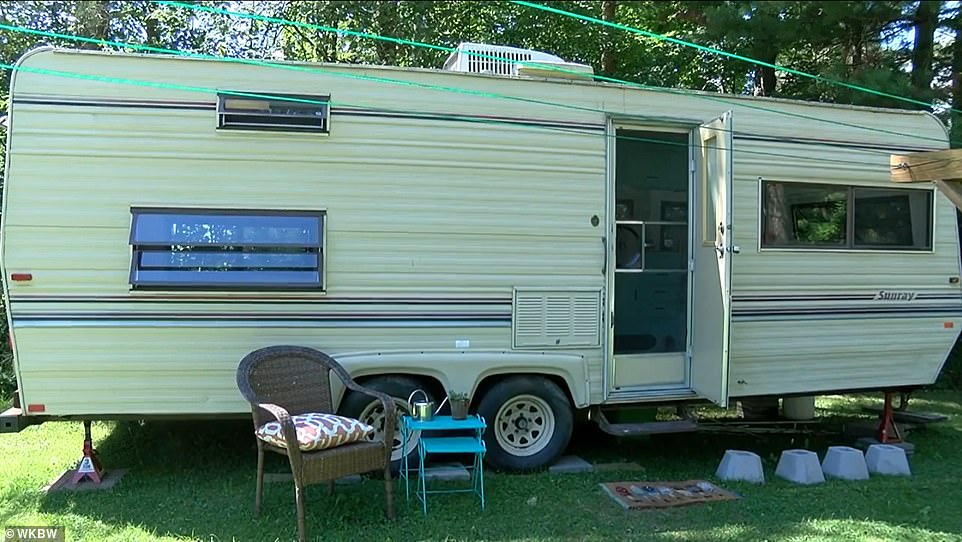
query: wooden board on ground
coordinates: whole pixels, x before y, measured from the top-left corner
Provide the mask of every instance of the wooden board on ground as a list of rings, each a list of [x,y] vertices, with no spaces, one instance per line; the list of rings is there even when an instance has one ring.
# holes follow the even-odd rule
[[[625,509],[665,508],[670,507],[739,499],[738,495],[709,482],[701,480],[688,480],[684,481],[638,481],[601,483],[600,485],[609,496]]]
[[[59,491],[81,491],[108,490],[113,488],[123,477],[127,473],[129,469],[123,468],[121,469],[110,469],[105,471],[102,481],[99,483],[95,483],[89,480],[85,480],[75,484],[71,482],[76,470],[72,469],[67,470],[51,482],[42,488],[41,492],[47,494]]]
[[[922,425],[926,424],[943,422],[948,420],[948,416],[942,414],[925,412],[911,411],[905,411],[893,410],[893,420],[898,423],[905,423]],[[883,410],[882,407],[863,407],[863,411],[881,416]]]

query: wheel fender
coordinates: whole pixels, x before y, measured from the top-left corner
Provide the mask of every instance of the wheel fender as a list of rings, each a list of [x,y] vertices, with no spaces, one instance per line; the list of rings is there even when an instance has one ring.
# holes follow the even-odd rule
[[[478,383],[492,375],[527,373],[554,375],[560,377],[565,383],[576,407],[580,408],[588,405],[588,371],[585,357],[577,354],[549,352],[528,352],[480,351],[430,351],[360,352],[331,355],[356,378],[384,374],[397,374],[420,375],[436,379],[446,390],[461,391],[474,395]],[[332,391],[335,403],[339,403],[344,388],[334,379]]]

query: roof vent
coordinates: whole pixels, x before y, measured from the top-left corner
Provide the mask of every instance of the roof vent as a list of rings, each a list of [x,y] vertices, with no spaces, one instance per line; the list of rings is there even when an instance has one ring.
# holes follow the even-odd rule
[[[557,56],[537,51],[512,47],[470,43],[461,43],[445,62],[443,70],[473,73],[513,76],[525,76],[572,79],[591,78],[594,70],[588,65],[567,62]]]

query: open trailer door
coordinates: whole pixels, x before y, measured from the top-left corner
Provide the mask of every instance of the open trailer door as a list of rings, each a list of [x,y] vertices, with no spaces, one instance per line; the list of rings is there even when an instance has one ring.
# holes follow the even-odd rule
[[[693,258],[690,341],[690,381],[692,391],[722,406],[727,406],[728,394],[732,255],[738,251],[732,244],[731,226],[732,174],[732,116],[731,111],[700,126],[693,150],[699,164],[695,181]]]

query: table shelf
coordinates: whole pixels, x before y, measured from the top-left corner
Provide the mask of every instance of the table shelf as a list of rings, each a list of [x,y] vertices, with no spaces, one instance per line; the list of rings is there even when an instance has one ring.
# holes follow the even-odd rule
[[[461,420],[456,420],[448,416],[438,416],[430,420],[417,420],[409,416],[402,417],[401,430],[402,450],[406,450],[410,434],[416,431],[437,433],[448,431],[473,431],[473,436],[421,436],[418,442],[418,455],[416,497],[421,501],[424,515],[427,511],[427,494],[474,492],[480,497],[482,510],[484,509],[483,464],[483,457],[486,450],[483,435],[486,425],[484,419],[478,415],[473,415]],[[471,487],[464,489],[428,490],[425,473],[430,470],[424,466],[427,459],[430,454],[470,454],[474,456],[473,466],[469,467],[471,474]],[[412,476],[407,454],[402,459],[400,478],[404,479],[406,497],[410,499],[410,480]]]
[[[486,425],[484,421],[480,416],[473,415],[461,420],[456,420],[449,416],[436,416],[431,420],[425,421],[409,418],[408,427],[410,431],[427,430],[435,431],[458,430],[472,430],[485,429]]]
[[[483,453],[486,451],[484,442],[474,437],[422,437],[421,444],[426,454],[439,454],[443,453],[454,454],[470,454]]]

